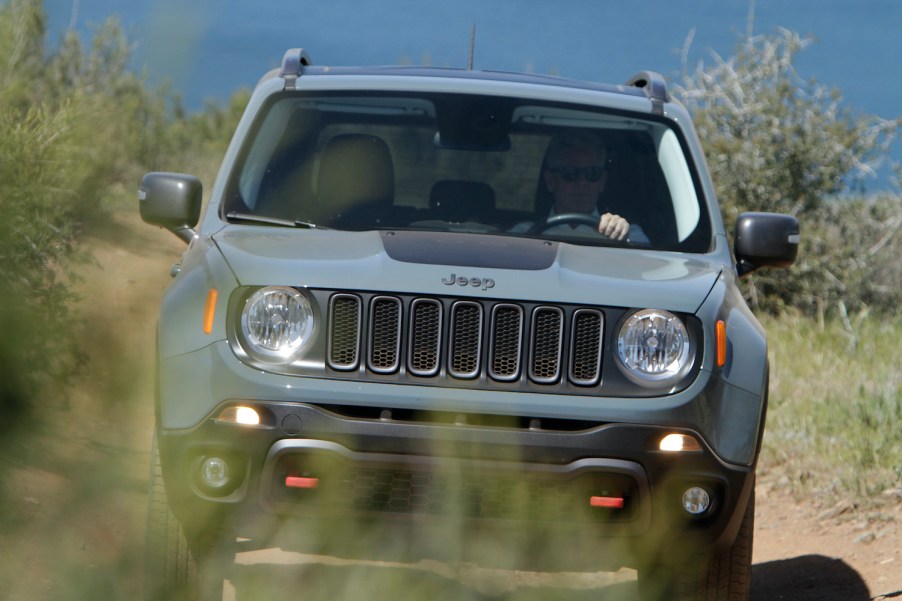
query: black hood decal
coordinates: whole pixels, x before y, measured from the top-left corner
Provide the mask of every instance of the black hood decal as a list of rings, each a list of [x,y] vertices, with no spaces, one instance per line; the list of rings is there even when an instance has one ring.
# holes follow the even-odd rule
[[[558,243],[544,240],[476,234],[415,231],[381,231],[381,238],[388,256],[394,260],[412,263],[469,267],[527,270],[541,270],[549,268],[554,262],[558,252]]]

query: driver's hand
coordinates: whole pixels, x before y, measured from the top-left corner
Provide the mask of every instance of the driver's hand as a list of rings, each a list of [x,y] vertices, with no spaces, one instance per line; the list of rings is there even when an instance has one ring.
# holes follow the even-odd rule
[[[598,232],[612,240],[623,240],[627,235],[629,231],[629,223],[623,217],[610,213],[606,213],[601,216],[598,225]]]

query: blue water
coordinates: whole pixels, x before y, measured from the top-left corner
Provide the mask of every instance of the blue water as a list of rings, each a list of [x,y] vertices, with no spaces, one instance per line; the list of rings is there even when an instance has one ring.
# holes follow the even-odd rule
[[[624,81],[640,69],[658,70],[672,80],[679,77],[683,64],[683,49],[691,34],[686,63],[691,69],[701,60],[711,63],[713,52],[729,57],[739,37],[751,29],[755,33],[774,33],[779,26],[813,37],[814,43],[800,54],[796,64],[800,77],[838,88],[851,111],[889,118],[902,117],[902,0],[445,0],[187,0],[45,0],[52,40],[70,26],[84,34],[111,15],[117,15],[135,44],[134,67],[143,71],[151,84],[169,81],[190,110],[201,107],[206,99],[223,100],[240,87],[252,87],[263,72],[278,65],[286,47],[304,47],[317,65],[407,64],[466,67],[472,26],[477,25],[474,64],[477,69],[528,71],[612,82]],[[896,144],[892,156],[902,160],[902,145]]]

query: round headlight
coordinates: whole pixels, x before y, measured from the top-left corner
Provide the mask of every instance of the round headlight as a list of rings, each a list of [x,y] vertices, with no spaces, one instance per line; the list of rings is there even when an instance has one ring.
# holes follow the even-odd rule
[[[247,299],[241,318],[242,333],[251,351],[268,358],[283,361],[289,360],[310,340],[314,324],[314,316],[310,303],[304,295],[297,290],[289,287],[266,287],[255,292]]]
[[[669,312],[661,310],[641,310],[631,315],[624,323],[618,335],[618,356],[627,376],[640,383],[650,383],[663,384],[681,375],[690,362],[689,352],[690,348],[688,333],[681,319]]]

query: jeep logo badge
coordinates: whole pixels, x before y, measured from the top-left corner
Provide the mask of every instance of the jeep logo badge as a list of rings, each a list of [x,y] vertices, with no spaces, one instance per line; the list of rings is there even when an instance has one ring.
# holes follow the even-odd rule
[[[453,272],[450,276],[441,280],[442,283],[448,286],[458,285],[459,286],[469,286],[482,289],[484,291],[493,288],[495,285],[495,281],[490,278],[483,278],[459,276]]]

